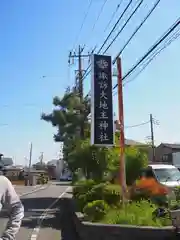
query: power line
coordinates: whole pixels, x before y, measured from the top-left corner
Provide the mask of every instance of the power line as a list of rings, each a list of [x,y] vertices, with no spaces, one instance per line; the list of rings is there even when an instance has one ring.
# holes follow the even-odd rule
[[[169,43],[157,52],[150,58],[148,60],[146,64],[144,64],[143,68],[131,79],[130,80],[125,82],[124,85],[128,84],[130,82],[134,81],[140,74],[141,73],[145,70],[145,69],[154,59],[155,58],[167,47],[172,43],[172,41],[169,42]],[[179,35],[180,37],[180,33],[179,31]],[[176,39],[172,40],[174,41]]]
[[[101,15],[106,4],[108,0],[104,0],[104,2],[100,10],[96,20],[92,28],[92,30],[93,32],[99,19]]]
[[[122,18],[127,11],[130,6],[131,6],[132,2],[132,0],[130,0],[128,4],[127,3],[126,7],[120,16],[117,21],[114,25],[110,32],[104,41],[102,45],[98,51],[98,53],[97,53],[98,55],[103,48],[114,31]]]
[[[140,1],[140,2],[131,14],[123,26],[113,39],[109,45],[107,47],[103,53],[103,54],[107,52],[107,51],[112,45],[116,40],[120,34],[123,30],[134,15],[140,7],[143,2],[143,0]]]
[[[150,10],[146,16],[143,20],[135,30],[132,34],[128,40],[119,52],[116,57],[113,61],[113,65],[114,64],[116,60],[121,54],[125,49],[130,42],[136,34],[146,21],[151,15],[153,12],[157,7],[161,0],[157,0],[156,2]]]
[[[116,22],[108,35],[101,46],[97,53],[98,55],[100,52],[103,48],[114,31],[122,18],[129,8],[133,2],[134,1],[130,0],[128,4],[126,6],[124,10]],[[91,64],[86,68],[85,73],[83,76],[83,80],[88,76],[91,71],[91,70],[88,69],[91,67]]]
[[[154,52],[152,56],[147,59],[146,58],[147,62],[145,63],[140,64],[143,65],[142,67],[133,78],[126,81],[123,85],[124,86],[129,83],[135,80],[145,69],[160,53],[174,41],[179,37],[180,37],[180,30],[178,30],[170,40],[165,43],[163,47],[162,47],[157,51],[155,53]],[[113,95],[113,96],[117,95],[117,93],[116,91]],[[130,76],[132,74],[131,72]],[[158,124],[157,122],[156,124]]]
[[[90,35],[89,33],[90,37],[88,38],[88,42],[92,36],[92,32],[93,33],[96,26],[102,13],[105,6],[108,0],[104,0],[104,1],[101,7],[97,17],[95,21],[91,30]],[[86,48],[84,47],[88,44],[86,43],[83,48]]]
[[[163,33],[163,36],[152,46],[140,60],[127,72],[123,78],[124,81],[139,65],[159,46],[160,42],[161,44],[174,30],[175,29],[176,29],[180,23],[180,18],[178,18],[174,24],[168,29],[164,35]],[[117,83],[113,88],[114,90],[117,86]]]
[[[73,48],[74,49],[77,42],[81,33],[83,28],[88,15],[92,4],[93,2],[93,0],[90,0],[89,5],[88,3],[88,7],[83,19],[80,29],[77,35],[76,39],[74,43]]]
[[[141,0],[134,10],[124,24],[120,30],[111,42],[103,53],[104,55],[107,51],[111,46],[123,30],[134,15],[140,7],[143,2],[143,0]],[[132,3],[132,1],[130,1],[127,5],[123,12],[117,21],[107,37],[100,48],[97,54],[101,53],[100,52],[107,42],[109,38],[112,34],[119,22],[122,18],[123,16],[126,12]],[[85,71],[85,75],[84,73],[83,79],[84,79],[88,76],[91,71],[90,69],[89,71],[89,69],[91,65],[91,63]],[[133,38],[132,36],[131,40]]]
[[[114,18],[120,7],[122,3],[122,0],[120,0],[120,1],[115,10],[112,14],[111,17],[104,30],[105,33],[106,31],[110,25]]]
[[[124,86],[129,83],[135,80],[145,69],[160,53],[164,50],[174,41],[179,37],[180,37],[180,29],[178,29],[173,35],[175,36],[171,36],[171,38],[167,40],[163,46],[146,59],[143,61],[147,61],[146,63],[142,62],[139,66],[140,68],[142,64],[142,67],[133,78],[126,81],[123,85]],[[131,76],[133,73],[133,72],[129,75]],[[117,94],[116,92],[115,96]]]
[[[125,128],[133,128],[142,126],[150,123],[150,121],[148,121],[138,124],[129,126],[125,126]]]

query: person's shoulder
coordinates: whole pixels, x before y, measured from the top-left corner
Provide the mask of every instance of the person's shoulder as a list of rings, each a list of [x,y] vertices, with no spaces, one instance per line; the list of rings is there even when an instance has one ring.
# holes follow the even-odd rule
[[[2,184],[2,183],[7,185],[11,184],[11,183],[8,178],[2,175],[0,175],[0,184]]]

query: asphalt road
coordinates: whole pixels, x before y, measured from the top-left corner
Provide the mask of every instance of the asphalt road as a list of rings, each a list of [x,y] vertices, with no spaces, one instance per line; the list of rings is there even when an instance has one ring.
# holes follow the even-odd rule
[[[25,210],[25,216],[22,223],[21,229],[17,235],[16,240],[24,240],[29,239],[34,240],[38,239],[39,240],[50,240],[48,239],[57,240],[61,240],[61,232],[59,226],[58,220],[54,214],[57,209],[58,203],[57,199],[64,196],[66,191],[68,187],[67,185],[61,185],[55,183],[48,185],[45,189],[37,190],[36,192],[35,187],[28,187],[20,186],[14,187],[19,195],[25,194],[31,191],[35,190],[35,192],[21,197]],[[4,217],[0,217],[0,235],[7,224],[7,218],[3,216]],[[52,210],[46,210],[50,208]]]

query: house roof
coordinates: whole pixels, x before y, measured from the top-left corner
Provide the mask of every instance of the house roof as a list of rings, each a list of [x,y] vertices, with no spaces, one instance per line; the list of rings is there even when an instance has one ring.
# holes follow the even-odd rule
[[[161,143],[162,145],[168,148],[175,149],[180,149],[180,143],[173,144],[172,142],[172,144],[168,143]]]

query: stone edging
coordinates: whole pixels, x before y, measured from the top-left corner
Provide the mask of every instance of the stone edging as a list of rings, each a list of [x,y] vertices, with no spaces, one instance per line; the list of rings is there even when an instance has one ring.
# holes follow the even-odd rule
[[[177,237],[175,231],[173,227],[150,227],[142,226],[120,225],[116,225],[96,223],[86,222],[82,222],[78,217],[74,209],[74,205],[72,199],[63,198],[61,202],[61,209],[63,209],[64,215],[62,213],[63,221],[69,223],[69,231],[74,232],[74,237],[76,234],[76,238],[73,239],[90,240],[101,240],[99,239],[108,240],[116,240],[122,239],[131,240],[132,238],[135,240],[144,240],[144,239],[148,240],[152,239],[156,240],[173,239]]]

